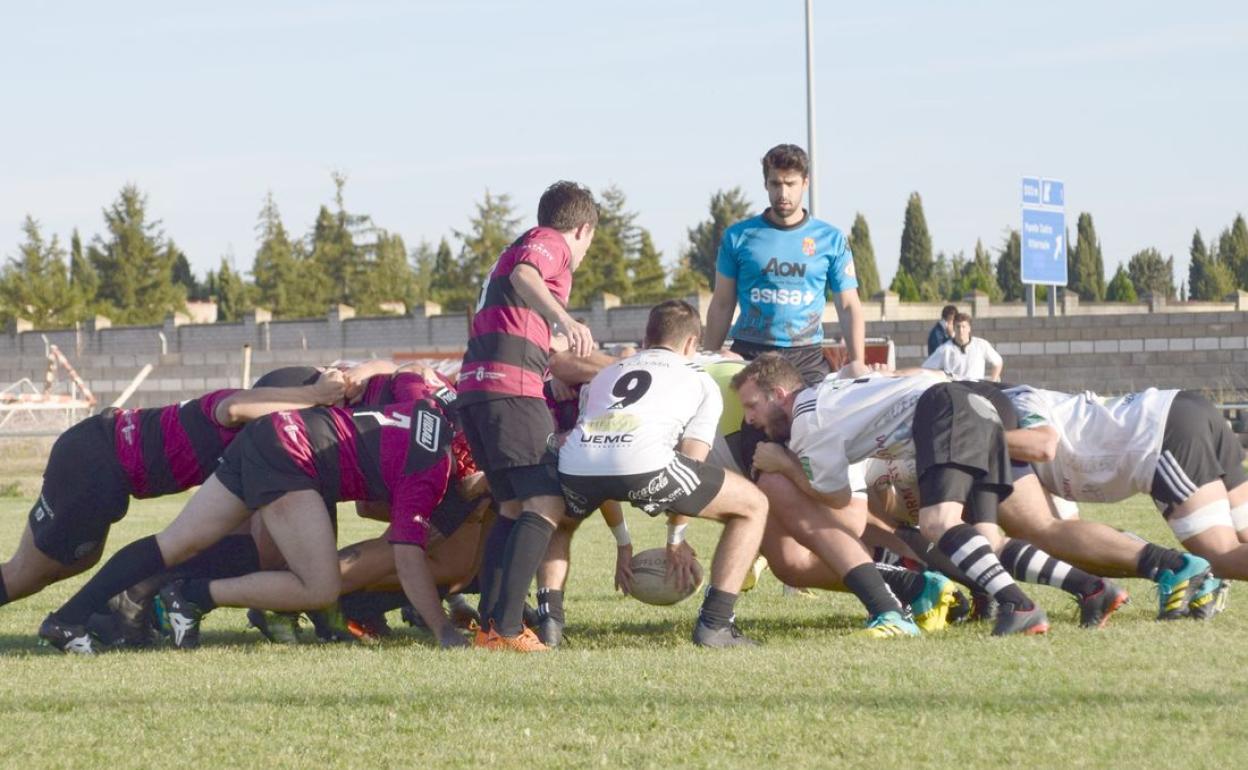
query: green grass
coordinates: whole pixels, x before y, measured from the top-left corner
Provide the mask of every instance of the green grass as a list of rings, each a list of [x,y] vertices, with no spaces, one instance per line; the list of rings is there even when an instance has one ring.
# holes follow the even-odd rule
[[[1056,621],[1048,638],[992,639],[984,628],[960,628],[922,639],[873,641],[848,636],[862,621],[861,609],[849,597],[784,598],[770,573],[737,606],[741,625],[766,644],[755,650],[705,651],[688,644],[696,602],[656,609],[611,594],[613,544],[605,528],[595,520],[575,543],[567,647],[545,657],[435,650],[426,636],[405,630],[382,646],[270,646],[246,628],[242,610],[219,609],[206,622],[204,648],[191,654],[162,649],[73,659],[36,646],[34,632],[43,616],[81,582],[75,579],[0,611],[0,767],[143,767],[192,761],[196,766],[660,767],[669,765],[727,767],[1229,767],[1248,740],[1247,620],[1232,591],[1232,610],[1205,625],[1187,621],[1158,625],[1149,583],[1124,580],[1135,599],[1101,633],[1078,629],[1071,600],[1050,589],[1031,589]],[[183,498],[135,504],[109,540],[110,549],[156,529],[176,512]],[[1161,520],[1145,500],[1117,508],[1086,506],[1085,513],[1170,543]],[[0,499],[0,553],[10,554],[30,503]],[[642,548],[662,542],[661,525],[630,513],[635,542]],[[376,534],[377,526],[344,513],[343,542]],[[710,554],[718,528],[695,524],[690,531],[699,553]]]

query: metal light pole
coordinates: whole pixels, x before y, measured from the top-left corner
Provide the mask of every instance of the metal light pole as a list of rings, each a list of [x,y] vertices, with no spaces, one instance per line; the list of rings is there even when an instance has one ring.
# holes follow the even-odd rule
[[[806,40],[806,67],[807,123],[808,136],[807,149],[810,166],[808,195],[809,213],[812,218],[816,215],[816,184],[815,119],[813,26],[813,0],[805,0]]]

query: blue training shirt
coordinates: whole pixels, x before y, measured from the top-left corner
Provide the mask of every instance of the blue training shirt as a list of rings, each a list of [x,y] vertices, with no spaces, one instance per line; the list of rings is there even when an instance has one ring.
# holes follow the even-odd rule
[[[733,339],[777,347],[791,347],[818,344],[823,340],[822,317],[827,293],[858,289],[851,250],[845,236],[838,228],[806,215],[801,222],[788,228],[775,225],[761,215],[738,222],[725,231],[717,259],[717,272],[736,281],[737,299],[740,311],[731,333]]]

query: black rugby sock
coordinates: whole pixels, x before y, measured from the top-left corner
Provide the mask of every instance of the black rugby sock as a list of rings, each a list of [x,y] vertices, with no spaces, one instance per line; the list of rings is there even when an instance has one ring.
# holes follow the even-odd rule
[[[699,615],[699,622],[712,629],[719,629],[729,627],[733,621],[735,603],[739,594],[726,592],[710,586],[707,591]]]
[[[206,613],[216,608],[216,603],[213,599],[209,587],[211,580],[200,578],[187,579],[183,584],[181,591],[183,598],[195,605],[201,612]]]
[[[1101,588],[1102,579],[1056,558],[1030,544],[1016,539],[1010,539],[1000,555],[1000,562],[1016,580],[1046,585],[1060,589],[1079,597],[1089,596]]]
[[[260,557],[254,540],[251,535],[228,535],[172,571],[177,577],[213,579],[235,577],[252,573],[260,569]]]
[[[875,567],[888,587],[902,605],[912,604],[921,594],[926,584],[923,574],[897,565],[875,563]]]
[[[923,560],[928,568],[939,572],[970,589],[976,589],[974,582],[967,576],[934,544],[923,538],[916,527],[902,527],[897,529],[895,534]]]
[[[958,524],[947,531],[937,544],[940,551],[947,555],[959,569],[967,575],[980,590],[991,595],[1000,603],[1010,603],[1022,610],[1031,610],[1034,606],[1031,601],[1015,583],[993,551],[988,540],[970,524]]]
[[[154,535],[148,536],[124,546],[73,596],[53,614],[66,624],[84,625],[93,612],[102,612],[111,597],[137,583],[166,569],[165,563]]]
[[[565,619],[563,603],[564,594],[562,590],[550,588],[539,588],[537,592],[538,613],[541,618],[549,617],[560,623],[564,623]]]
[[[524,511],[516,522],[508,539],[502,563],[499,590],[490,616],[499,635],[511,637],[519,635],[523,630],[523,611],[528,590],[545,555],[555,527],[535,512]]]
[[[479,589],[478,611],[482,618],[487,618],[491,612],[500,588],[502,565],[508,539],[517,521],[500,515],[496,517],[486,540],[477,580]]]
[[[886,612],[903,612],[901,603],[884,579],[874,563],[866,563],[853,568],[846,573],[843,580],[847,588],[858,597],[872,618]]]
[[[3,576],[2,570],[0,570],[0,607],[10,602]]]
[[[1137,564],[1137,574],[1141,577],[1151,580],[1156,580],[1157,574],[1165,568],[1175,572],[1183,568],[1183,554],[1179,551],[1162,547],[1151,543],[1146,543],[1139,557]]]
[[[351,619],[368,619],[402,607],[409,603],[404,591],[373,591],[361,590],[339,597],[339,607],[344,617]]]

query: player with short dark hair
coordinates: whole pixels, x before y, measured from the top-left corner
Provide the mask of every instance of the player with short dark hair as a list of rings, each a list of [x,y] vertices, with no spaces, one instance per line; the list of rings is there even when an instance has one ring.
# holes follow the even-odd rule
[[[923,362],[922,367],[946,372],[958,379],[989,380],[999,383],[1003,369],[1003,359],[991,344],[981,337],[973,336],[971,315],[958,312],[954,318],[951,338],[940,346]]]
[[[219,605],[291,610],[330,605],[338,596],[341,582],[330,507],[345,500],[385,500],[391,504],[389,539],[394,548],[396,568],[409,599],[444,647],[466,644],[446,620],[424,555],[431,515],[446,490],[452,464],[448,448],[453,430],[437,405],[430,401],[351,411],[337,406],[276,412],[250,424],[230,446],[215,474],[206,480],[176,519],[158,535],[143,538],[122,548],[72,598],[44,620],[39,636],[66,652],[93,653],[84,623],[117,592],[182,562],[216,542],[257,512],[287,564],[287,571],[264,571],[222,580],[197,579],[167,586],[161,593],[177,647],[196,646],[201,614]]]
[[[802,389],[798,370],[778,355],[768,354],[755,360],[733,378],[748,420],[776,442],[787,442],[794,455],[779,444],[761,444],[753,462],[761,470],[783,474],[806,494],[833,508],[843,508],[851,499],[849,465],[871,457],[915,457],[920,497],[919,525],[922,533],[984,592],[994,597],[1001,607],[993,634],[1042,634],[1048,630],[1047,616],[1015,583],[996,555],[1004,543],[996,526],[997,504],[1012,491],[1012,474],[1004,437],[1006,417],[1015,422],[1009,402],[994,386],[972,382],[948,382],[942,373],[923,372],[907,377],[874,373],[852,379],[828,379],[813,388]]]
[[[566,335],[573,355],[588,356],[594,349],[591,330],[571,317],[566,308],[574,272],[591,244],[598,212],[589,190],[569,182],[558,182],[547,189],[539,203],[539,223],[509,246],[491,269],[482,288],[458,382],[458,410],[476,462],[484,470],[500,510],[487,541],[479,583],[484,627],[478,643],[521,650],[540,650],[546,648],[523,623],[524,598],[564,508],[555,466],[557,459],[548,446],[552,422],[543,396],[544,374],[548,366],[554,325]]]
[[[694,360],[702,331],[697,311],[681,300],[670,300],[654,307],[649,314],[644,351],[605,368],[588,384],[581,416],[560,450],[559,474],[569,516],[584,518],[606,500],[627,500],[652,516],[663,512],[709,519],[725,525],[711,568],[710,583],[692,639],[699,646],[722,647],[755,644],[735,626],[733,610],[740,588],[757,553],[766,521],[767,503],[761,492],[745,478],[704,462],[711,448],[723,404],[717,386]]]
[[[0,566],[0,605],[37,593],[48,585],[86,571],[98,561],[111,526],[127,514],[130,498],[150,498],[183,491],[199,484],[213,472],[220,454],[248,421],[277,410],[333,403],[343,398],[343,379],[335,375],[302,387],[243,390],[222,389],[174,405],[141,409],[106,409],[102,413],[82,420],[58,437],[49,456],[40,496],[31,511],[17,550],[11,559]]]
[[[707,350],[719,350],[728,334],[735,309],[741,310],[732,329],[733,351],[750,360],[767,351],[777,351],[789,359],[802,373],[804,381],[812,385],[831,371],[822,351],[824,305],[829,295],[835,304],[852,372],[864,371],[865,318],[857,293],[858,283],[847,238],[837,227],[811,217],[801,205],[809,183],[808,155],[798,146],[784,143],[769,150],[761,163],[770,206],[761,214],[736,223],[724,232],[717,259],[714,291],[707,317],[704,342]]]

